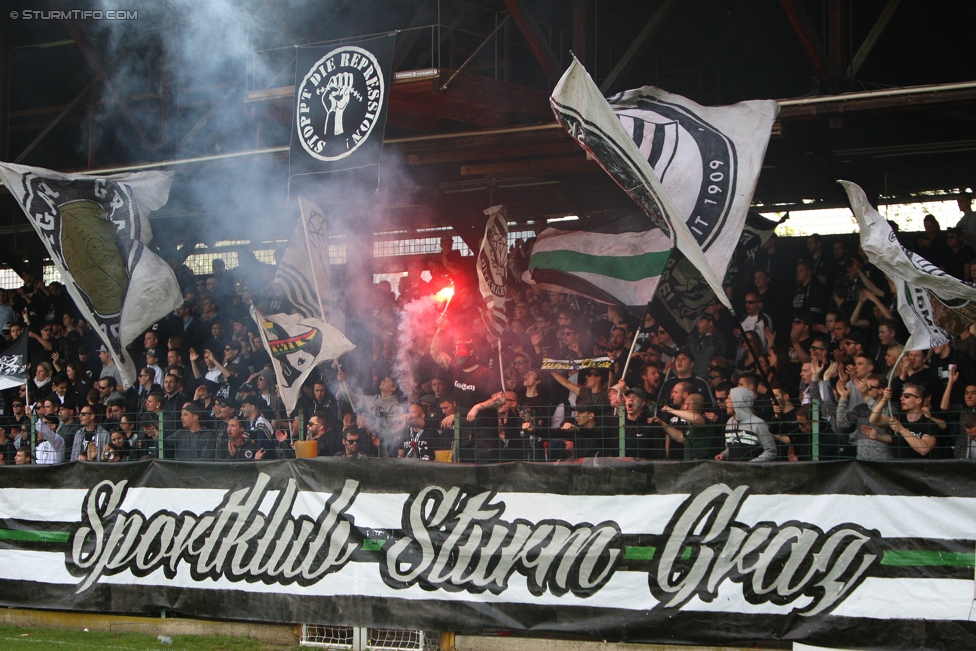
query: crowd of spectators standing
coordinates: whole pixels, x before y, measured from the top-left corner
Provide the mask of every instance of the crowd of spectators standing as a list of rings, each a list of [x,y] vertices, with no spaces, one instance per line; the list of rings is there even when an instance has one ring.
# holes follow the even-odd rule
[[[709,305],[690,335],[643,316],[567,294],[543,291],[521,281],[533,241],[517,241],[511,249],[506,331],[497,339],[481,324],[474,258],[460,255],[447,237],[438,256],[412,263],[396,289],[382,280],[351,309],[373,343],[364,363],[323,364],[308,378],[295,409],[287,414],[277,389],[274,371],[248,308],[250,303],[276,299],[272,270],[227,269],[216,259],[211,274],[196,277],[178,257],[171,260],[186,301],[128,348],[139,369],[136,384],[124,387],[119,369],[59,283],[45,284],[26,274],[22,288],[0,292],[0,323],[9,342],[28,332],[29,384],[3,393],[0,459],[6,464],[88,461],[113,462],[157,458],[191,461],[240,461],[294,458],[298,438],[314,441],[319,456],[445,458],[478,463],[521,460],[564,461],[603,455],[652,460],[806,461],[816,459],[915,459],[974,458],[976,446],[976,325],[933,350],[903,351],[908,334],[897,313],[893,285],[848,238],[806,237],[799,255],[773,235],[726,287],[740,322],[716,300]],[[928,215],[923,233],[898,235],[904,244],[957,278],[976,281],[976,218],[966,195],[958,226],[945,231]],[[457,292],[445,311],[435,297],[448,284]],[[579,371],[541,370],[560,359]]]

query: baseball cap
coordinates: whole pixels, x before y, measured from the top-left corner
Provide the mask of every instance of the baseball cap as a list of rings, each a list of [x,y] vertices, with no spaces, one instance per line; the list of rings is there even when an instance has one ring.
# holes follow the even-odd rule
[[[644,390],[640,388],[631,388],[626,391],[624,395],[634,395],[645,401],[648,399],[646,394]]]
[[[246,404],[250,404],[262,408],[267,408],[267,403],[263,399],[255,395],[250,395],[243,397],[240,401],[242,405]]]

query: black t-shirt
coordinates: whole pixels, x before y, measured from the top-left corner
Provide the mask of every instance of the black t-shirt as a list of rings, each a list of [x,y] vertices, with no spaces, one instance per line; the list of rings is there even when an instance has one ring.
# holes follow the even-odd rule
[[[398,437],[396,446],[403,449],[406,457],[429,461],[435,460],[435,450],[449,449],[449,445],[445,446],[442,440],[440,431],[435,429],[424,429],[417,431],[409,429]]]
[[[459,418],[465,418],[471,407],[487,400],[501,390],[500,378],[497,373],[485,366],[480,365],[472,370],[466,371],[456,365],[452,364],[451,369],[454,378],[454,386]],[[476,424],[477,428],[497,427],[497,409],[483,409],[478,414]]]
[[[908,420],[907,416],[903,415],[899,420],[910,433],[918,438],[922,438],[925,435],[930,435],[937,440],[941,431],[935,422],[923,416],[917,422],[912,422]],[[903,459],[924,459],[930,457],[921,455],[912,448],[907,439],[899,432],[895,434],[895,448],[896,458]]]
[[[17,449],[12,441],[8,440],[0,445],[0,458],[2,458],[5,464],[14,464],[14,459]]]
[[[648,460],[665,460],[665,435],[661,427],[647,424],[647,415],[642,413],[637,420],[630,420],[625,418],[625,456]]]

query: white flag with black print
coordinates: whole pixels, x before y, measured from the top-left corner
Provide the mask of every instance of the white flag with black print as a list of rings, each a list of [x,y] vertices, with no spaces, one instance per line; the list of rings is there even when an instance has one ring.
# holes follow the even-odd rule
[[[872,206],[863,190],[853,182],[839,181],[846,191],[853,213],[859,224],[861,245],[870,262],[894,282],[897,290],[898,312],[911,334],[904,350],[923,350],[948,343],[953,335],[960,334],[976,322],[976,285],[956,279],[915,253],[902,246],[885,218]]]
[[[327,222],[324,213],[317,205],[303,197],[299,197],[300,217],[284,255],[278,266],[274,281],[276,298],[264,313],[254,310],[253,316],[258,325],[265,347],[272,359],[282,399],[289,413],[295,408],[302,384],[313,369],[321,363],[335,359],[355,347],[339,329],[345,320],[334,304],[328,253],[329,249]]]
[[[756,101],[721,107],[704,107],[682,97],[649,86],[604,98],[580,63],[575,59],[554,90],[550,101],[557,119],[638,204],[647,218],[647,231],[658,227],[683,255],[670,257],[663,272],[657,294],[680,319],[688,320],[685,313],[703,307],[710,290],[728,304],[720,284],[738,242],[759,174],[778,106],[774,100]],[[672,302],[661,291],[674,278],[681,282]]]
[[[477,269],[480,290],[484,304],[480,311],[485,324],[495,335],[499,335],[506,329],[507,317],[505,310],[506,290],[506,279],[508,263],[508,235],[507,214],[504,206],[496,205],[484,211],[489,217],[477,259]]]
[[[329,259],[329,246],[327,222],[324,213],[319,206],[304,197],[299,197],[300,216],[288,246],[277,268],[274,282],[278,294],[282,295],[296,312],[304,316],[321,318],[341,331],[344,327],[344,316],[336,306],[333,295]]]
[[[151,325],[179,307],[183,300],[175,274],[166,262],[146,246],[153,239],[148,216],[167,202],[173,174],[168,172],[139,172],[99,177],[64,174],[44,169],[0,162],[0,176],[40,237],[82,316],[91,324],[118,366],[125,386],[132,386],[136,376],[136,366],[125,347],[146,331]]]
[[[4,390],[25,385],[27,381],[28,335],[25,331],[15,340],[7,345],[0,353],[0,390]]]

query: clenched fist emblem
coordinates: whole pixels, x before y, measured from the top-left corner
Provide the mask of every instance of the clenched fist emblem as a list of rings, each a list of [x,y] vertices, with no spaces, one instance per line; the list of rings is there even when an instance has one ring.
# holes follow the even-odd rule
[[[349,72],[339,72],[330,79],[325,88],[320,88],[316,91],[321,97],[322,104],[326,111],[326,117],[324,131],[328,135],[328,123],[330,116],[334,115],[334,124],[333,131],[334,135],[341,135],[343,131],[343,110],[348,106],[351,96],[355,96],[357,100],[362,101],[362,96],[354,87],[354,75]]]

